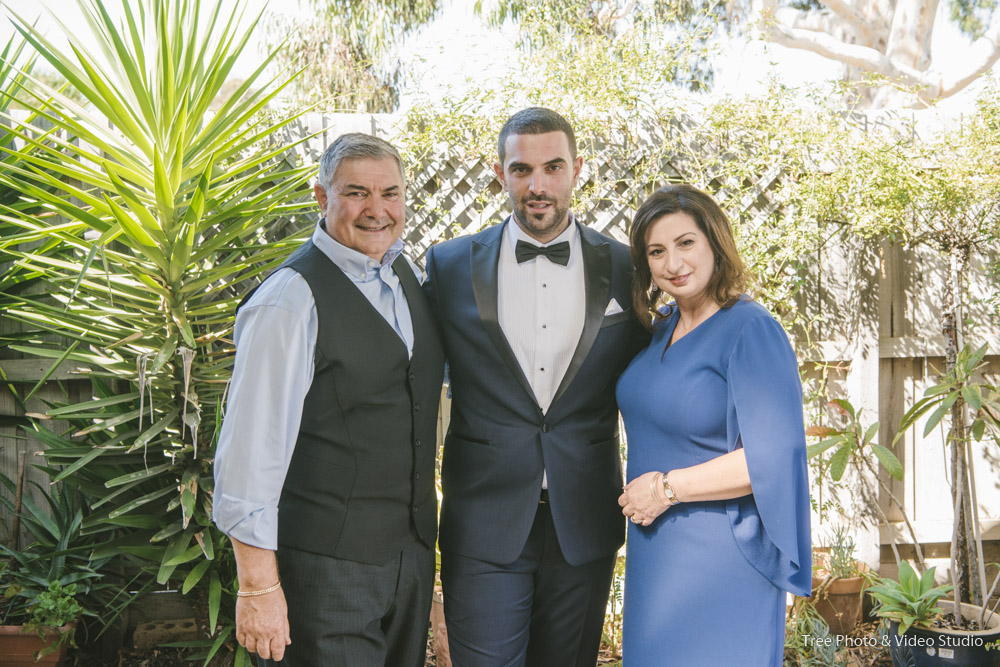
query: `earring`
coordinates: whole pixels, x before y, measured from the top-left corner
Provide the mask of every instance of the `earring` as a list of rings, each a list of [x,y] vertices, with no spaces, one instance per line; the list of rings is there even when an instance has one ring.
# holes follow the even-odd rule
[[[649,289],[650,293],[654,294],[659,292],[660,290],[659,286],[654,282],[656,281],[651,280],[650,288]]]

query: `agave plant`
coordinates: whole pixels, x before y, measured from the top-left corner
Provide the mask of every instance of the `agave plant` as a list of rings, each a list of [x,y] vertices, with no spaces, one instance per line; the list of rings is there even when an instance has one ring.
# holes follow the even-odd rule
[[[63,52],[20,17],[14,22],[23,39],[83,96],[83,105],[25,74],[24,95],[51,130],[6,118],[25,147],[1,149],[20,161],[0,174],[0,183],[36,203],[47,215],[24,215],[14,207],[3,209],[2,220],[19,231],[0,241],[0,248],[20,269],[46,282],[43,296],[22,298],[5,313],[39,334],[56,335],[63,344],[36,343],[11,346],[24,354],[77,364],[92,379],[93,399],[33,415],[33,436],[45,442],[55,480],[73,484],[89,495],[95,511],[84,527],[116,526],[121,536],[110,548],[142,558],[159,583],[177,582],[185,594],[199,584],[207,586],[211,626],[215,627],[228,570],[219,569],[225,538],[211,525],[212,455],[232,363],[231,331],[234,310],[244,289],[284,259],[295,239],[275,240],[274,227],[301,214],[311,168],[288,158],[297,142],[282,141],[280,131],[298,116],[279,117],[267,107],[295,75],[262,76],[273,54],[215,111],[210,111],[260,16],[245,22],[240,13],[223,14],[221,0],[203,8],[199,0],[122,2],[122,23],[117,25],[100,0],[79,0],[99,52],[91,53],[78,36],[83,26],[62,26],[72,52]],[[69,420],[74,429],[59,434],[46,426],[49,419]]]

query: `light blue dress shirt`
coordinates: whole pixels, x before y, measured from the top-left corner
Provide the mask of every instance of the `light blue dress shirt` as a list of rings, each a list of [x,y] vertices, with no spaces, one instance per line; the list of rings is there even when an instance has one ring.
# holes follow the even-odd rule
[[[238,312],[233,335],[237,348],[225,415],[216,452],[213,520],[224,533],[246,544],[274,551],[277,547],[278,501],[298,435],[304,400],[313,379],[315,347],[318,335],[318,321],[314,297],[305,279],[291,268],[281,268],[268,278]],[[311,241],[342,271],[395,330],[412,356],[414,340],[411,316],[402,286],[390,265],[405,247],[400,239],[391,246],[380,263],[336,241],[318,224]],[[406,259],[418,280],[423,279],[420,269]]]

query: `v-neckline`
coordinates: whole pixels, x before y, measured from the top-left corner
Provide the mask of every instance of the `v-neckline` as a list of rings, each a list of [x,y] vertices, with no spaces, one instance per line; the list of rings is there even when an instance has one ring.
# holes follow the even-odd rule
[[[675,307],[676,317],[670,327],[665,336],[666,342],[661,355],[661,362],[668,350],[673,349],[683,341],[689,338],[712,320],[721,312],[726,309],[721,307],[689,331],[676,341],[671,342],[672,337],[680,319],[680,311]]]

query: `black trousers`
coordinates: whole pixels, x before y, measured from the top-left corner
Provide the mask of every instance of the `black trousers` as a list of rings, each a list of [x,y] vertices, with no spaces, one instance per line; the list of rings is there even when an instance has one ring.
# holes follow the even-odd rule
[[[577,566],[567,563],[560,549],[548,504],[540,503],[528,540],[518,560],[504,565],[489,563],[442,551],[442,585],[451,659],[455,667],[593,667],[597,660],[616,554]]]
[[[398,557],[383,565],[372,565],[323,556],[284,547],[277,549],[277,560],[283,588],[288,604],[291,642],[281,662],[257,658],[258,667],[420,667],[424,664],[435,566],[434,551],[416,541],[404,549]]]

